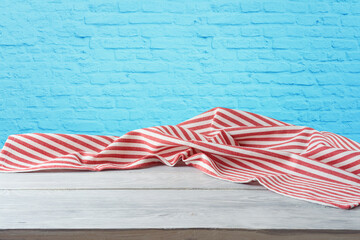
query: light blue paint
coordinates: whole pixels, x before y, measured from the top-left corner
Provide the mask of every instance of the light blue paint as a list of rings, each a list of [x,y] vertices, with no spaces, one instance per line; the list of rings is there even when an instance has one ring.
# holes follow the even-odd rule
[[[295,124],[338,133],[360,141],[360,3],[356,1],[182,1],[174,0],[170,1],[54,0],[50,1],[10,0],[0,0],[0,140],[1,146],[10,134],[37,132],[46,132],[121,135],[136,128],[179,123],[209,109],[217,106],[251,111]]]

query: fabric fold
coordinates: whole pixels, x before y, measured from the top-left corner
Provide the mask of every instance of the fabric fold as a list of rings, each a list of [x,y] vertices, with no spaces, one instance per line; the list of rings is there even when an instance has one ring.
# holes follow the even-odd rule
[[[239,183],[256,181],[273,192],[294,198],[345,209],[356,207],[360,204],[360,144],[345,137],[332,133],[290,124],[257,114],[238,110],[217,107],[176,125],[157,126],[133,130],[121,136],[107,136],[74,134],[34,133],[10,135],[0,153],[0,172],[25,172],[55,169],[69,169],[99,171],[109,169],[131,169],[148,167],[160,164],[174,166],[180,161],[201,171],[208,175],[224,180]]]

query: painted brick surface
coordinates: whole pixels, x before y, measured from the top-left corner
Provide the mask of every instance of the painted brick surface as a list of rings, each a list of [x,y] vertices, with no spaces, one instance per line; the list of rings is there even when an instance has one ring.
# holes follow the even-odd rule
[[[126,1],[104,0],[0,0],[0,140],[1,146],[9,134],[36,132],[47,132],[120,135],[137,128],[178,123],[216,106],[239,109],[258,113],[291,123],[334,132],[360,141],[360,1],[239,1],[232,0],[220,1],[148,0]]]

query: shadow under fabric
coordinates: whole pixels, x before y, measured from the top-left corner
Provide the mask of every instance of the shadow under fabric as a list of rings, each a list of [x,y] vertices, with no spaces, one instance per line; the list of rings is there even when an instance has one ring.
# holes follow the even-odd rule
[[[161,164],[173,166],[179,162],[196,168],[210,176],[236,183],[245,183],[256,180],[267,189],[286,196],[335,207],[349,209],[358,206],[360,202],[360,144],[345,137],[325,131],[318,131],[309,127],[293,125],[264,116],[239,110],[217,107],[176,125],[165,125],[133,130],[121,136],[111,136],[44,133],[34,133],[10,135],[0,153],[0,172],[24,172],[54,169],[69,169],[99,171],[107,169],[130,169],[143,168]]]

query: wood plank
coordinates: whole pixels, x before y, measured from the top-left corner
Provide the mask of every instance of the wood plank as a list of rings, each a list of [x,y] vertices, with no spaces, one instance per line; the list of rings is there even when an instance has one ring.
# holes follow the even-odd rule
[[[327,207],[299,200],[287,198],[269,191],[255,191],[243,189],[245,190],[100,190],[0,190],[0,229],[154,229],[195,228],[236,229],[289,229],[297,230],[301,229],[334,230],[360,230],[360,207],[350,211]]]
[[[255,240],[259,239],[274,240],[287,240],[291,238],[293,240],[330,240],[334,239],[351,240],[358,240],[360,232],[358,231],[343,231],[301,230],[280,231],[276,230],[255,230],[233,229],[175,229],[161,230],[157,229],[143,230],[134,230],[10,230],[0,231],[0,240],[16,240],[20,239],[25,240],[49,240],[47,239],[56,240],[84,240],[115,239],[142,240],[166,240],[170,239],[174,240],[193,239],[213,240],[224,239],[229,240],[250,239]]]
[[[75,189],[238,189],[267,190],[256,182],[244,184],[235,183],[222,180],[209,176],[194,167],[182,166],[169,167],[165,166],[156,166],[144,169],[124,170],[117,170],[96,172],[84,171],[53,171],[18,173],[0,173],[0,189],[6,190],[7,189]]]

